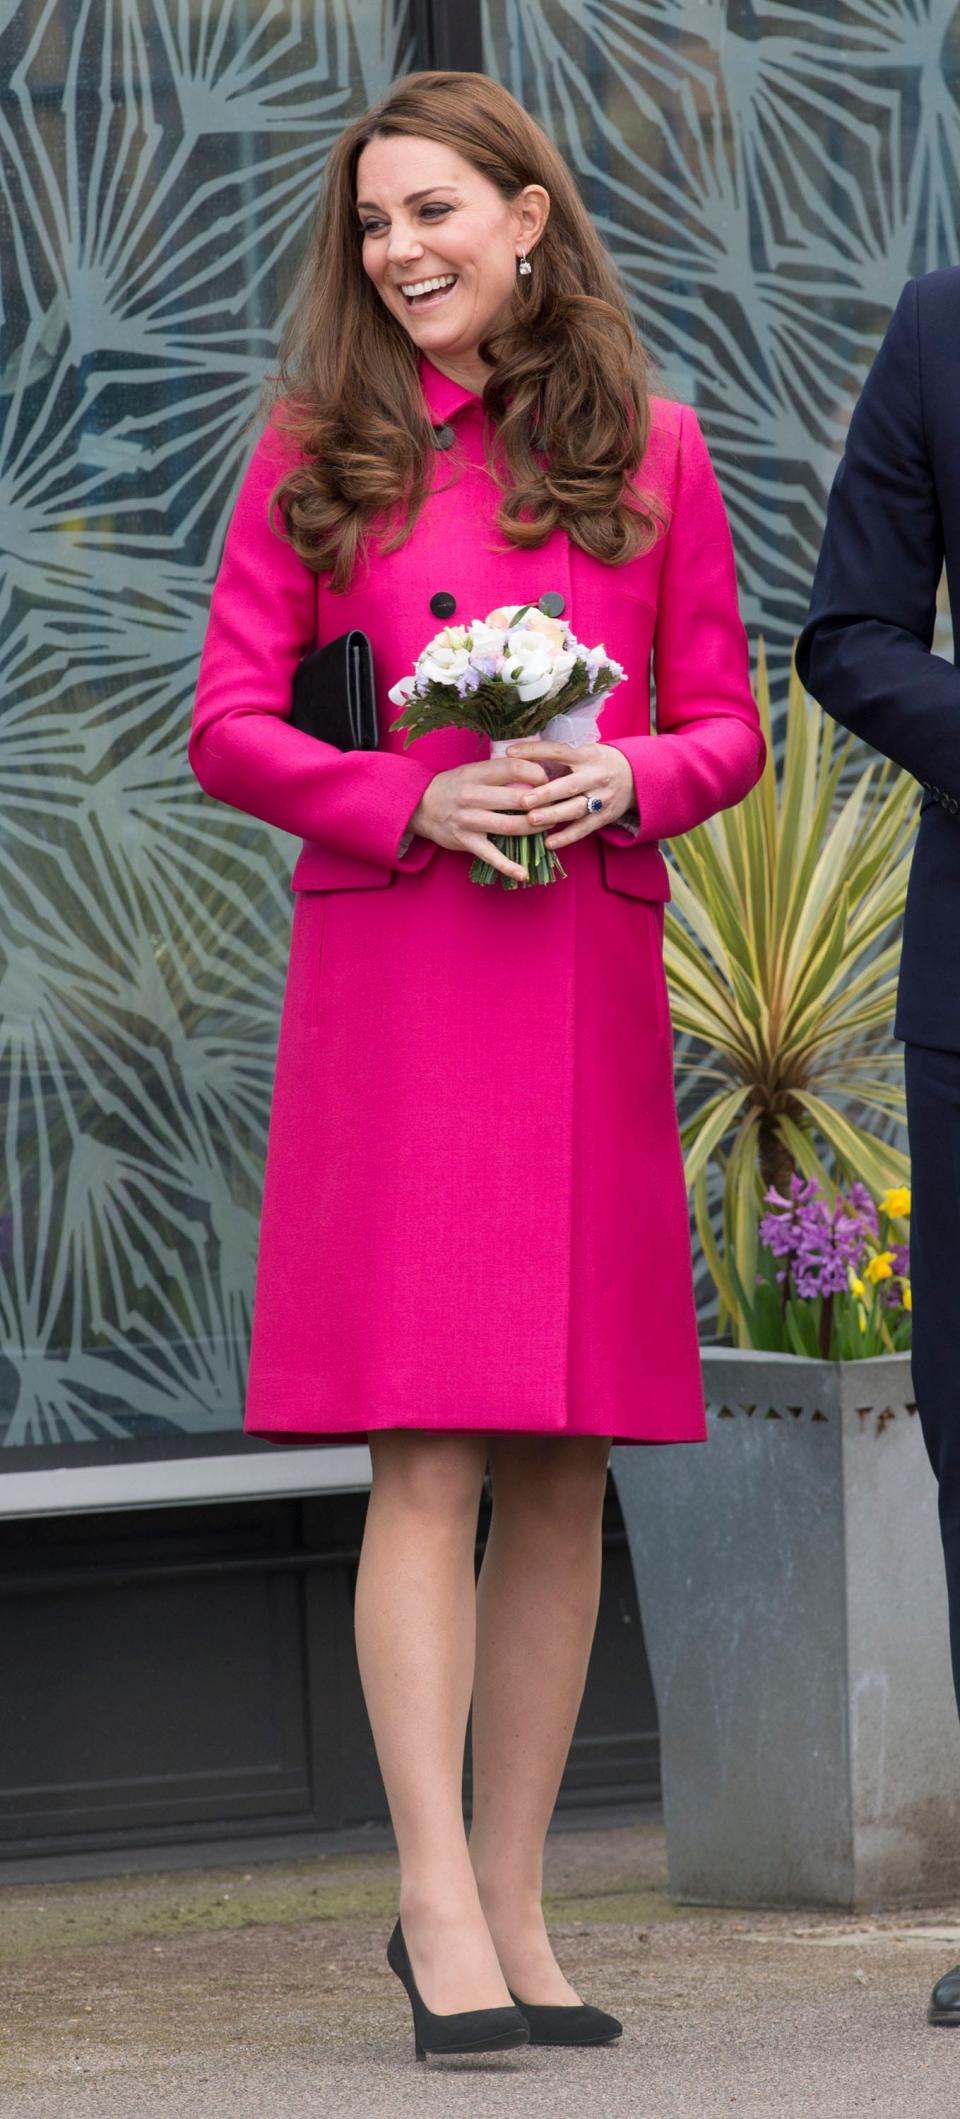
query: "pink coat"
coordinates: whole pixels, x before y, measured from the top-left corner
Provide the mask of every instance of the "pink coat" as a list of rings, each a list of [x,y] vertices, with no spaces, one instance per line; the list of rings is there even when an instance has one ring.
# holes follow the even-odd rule
[[[687,1210],[674,1097],[671,1029],[660,947],[669,874],[658,844],[745,797],[763,769],[764,746],[751,693],[727,518],[697,420],[688,409],[657,399],[641,486],[664,494],[670,525],[654,549],[621,569],[603,566],[555,531],[540,550],[502,549],[492,521],[497,492],[484,465],[480,400],[421,359],[425,403],[440,436],[433,489],[410,540],[337,596],[269,526],[267,504],[284,459],[272,426],[254,449],[228,530],[202,655],[190,748],[192,767],[208,794],[303,837],[271,1116],[245,1428],[277,1440],[343,1441],[382,1427],[592,1433],[625,1442],[702,1440],[705,1432]],[[610,824],[562,851],[567,880],[514,892],[468,882],[469,858],[418,836],[399,854],[407,823],[435,772],[487,754],[484,738],[441,730],[403,749],[386,694],[440,624],[429,605],[438,590],[456,597],[452,624],[553,591],[583,642],[602,642],[630,673],[603,709],[601,735],[627,754],[634,776],[641,831]],[[370,635],[376,668],[382,749],[343,754],[288,725],[292,672],[301,653],[356,624]],[[650,731],[650,650],[656,675],[656,735]]]

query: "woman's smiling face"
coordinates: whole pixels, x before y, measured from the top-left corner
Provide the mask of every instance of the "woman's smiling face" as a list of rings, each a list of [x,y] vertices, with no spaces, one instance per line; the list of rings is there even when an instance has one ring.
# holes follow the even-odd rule
[[[531,250],[545,223],[550,202],[543,186],[529,185],[512,201],[454,150],[427,138],[379,134],[364,146],[357,163],[357,211],[363,233],[362,264],[382,300],[425,354],[448,364],[469,365],[481,341],[507,307],[515,287],[520,249]],[[425,288],[427,281],[441,281],[441,286]]]

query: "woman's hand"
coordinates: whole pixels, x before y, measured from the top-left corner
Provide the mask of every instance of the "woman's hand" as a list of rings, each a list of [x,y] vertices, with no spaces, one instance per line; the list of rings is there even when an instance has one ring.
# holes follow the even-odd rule
[[[521,814],[508,815],[504,812],[520,810],[528,796],[535,798],[541,788],[551,785],[545,767],[526,755],[519,758],[491,758],[439,772],[430,782],[410,820],[412,830],[444,847],[473,853],[507,876],[528,882],[527,871],[492,844],[489,834],[529,836],[541,828]]]
[[[565,846],[618,819],[637,801],[632,770],[626,755],[612,744],[600,743],[578,746],[540,739],[511,744],[507,755],[517,766],[535,757],[564,766],[560,776],[548,780],[545,788],[526,790],[518,797],[518,805],[527,811],[532,828],[549,833],[545,844],[553,849]],[[585,808],[584,797],[598,794],[603,798],[603,809],[594,813]]]

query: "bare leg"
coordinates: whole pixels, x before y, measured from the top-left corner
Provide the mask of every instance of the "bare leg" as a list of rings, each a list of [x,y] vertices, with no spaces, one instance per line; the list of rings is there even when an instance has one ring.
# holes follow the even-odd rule
[[[474,1548],[488,1442],[484,1434],[391,1430],[370,1436],[373,1477],[356,1588],[355,1630],[362,1685],[399,1851],[401,1871],[400,1918],[415,1978],[426,2005],[438,2013],[511,2004],[479,1898],[467,1846],[461,1795],[466,1730],[474,1671],[476,1620]]]
[[[478,1637],[472,1725],[473,1817],[469,1846],[482,1904],[508,1986],[522,2002],[574,2006],[581,1998],[562,1974],[548,1940],[541,1907],[543,1847],[581,1702],[598,1610],[602,1554],[601,1523],[610,1442],[606,1438],[500,1435],[488,1438],[494,1497],[492,1523],[478,1584]]]

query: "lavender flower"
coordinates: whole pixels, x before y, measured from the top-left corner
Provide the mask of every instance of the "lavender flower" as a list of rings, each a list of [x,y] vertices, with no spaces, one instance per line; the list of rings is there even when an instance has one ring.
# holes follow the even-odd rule
[[[584,658],[588,681],[588,691],[592,694],[596,687],[599,671],[602,666],[607,659],[605,648],[602,644],[589,650]]]

